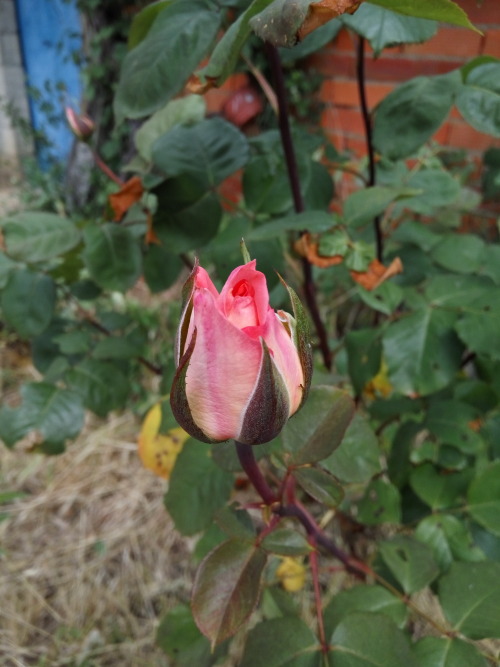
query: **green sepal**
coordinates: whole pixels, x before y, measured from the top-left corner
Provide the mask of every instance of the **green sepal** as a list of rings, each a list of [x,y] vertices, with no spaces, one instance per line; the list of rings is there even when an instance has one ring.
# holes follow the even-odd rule
[[[192,416],[187,397],[186,390],[186,376],[190,361],[195,347],[197,332],[195,328],[189,345],[185,353],[181,358],[173,380],[170,396],[170,403],[173,414],[179,425],[190,435],[201,442],[210,443],[218,442],[205,435],[195,422]]]
[[[238,441],[250,445],[264,444],[275,438],[280,432],[289,418],[290,406],[288,392],[282,377],[270,355],[269,349],[262,339],[263,357],[258,380],[246,410]]]
[[[302,399],[297,411],[303,406],[308,396],[311,384],[313,368],[312,351],[310,331],[310,324],[305,310],[299,298],[294,290],[286,283],[282,277],[278,274],[281,282],[287,290],[289,295],[296,324],[291,332],[293,341],[297,349],[303,372],[304,380]]]
[[[198,259],[196,257],[193,268],[182,289],[182,306],[180,322],[177,333],[175,344],[175,360],[178,365],[181,358],[184,354],[184,349],[186,342],[193,305],[192,299],[194,294],[196,277],[199,265]]]

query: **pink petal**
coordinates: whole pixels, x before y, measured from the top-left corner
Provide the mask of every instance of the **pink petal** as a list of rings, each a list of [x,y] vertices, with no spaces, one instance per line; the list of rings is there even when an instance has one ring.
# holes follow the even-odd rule
[[[296,412],[301,403],[303,391],[304,379],[302,367],[296,347],[284,325],[277,314],[270,309],[266,322],[263,328],[263,338],[271,351],[273,360],[282,376],[288,391],[290,399],[290,416]],[[290,317],[287,313],[282,314]]]
[[[209,290],[214,297],[218,298],[219,294],[210,277],[206,270],[202,267],[198,265],[195,281],[195,288],[204,288]]]
[[[263,273],[256,270],[256,259],[233,270],[222,289],[219,302],[224,315],[239,328],[262,325],[265,321],[269,306],[269,296],[265,277]]]
[[[263,355],[261,342],[250,338],[228,321],[218,310],[216,300],[209,289],[199,289],[194,293],[193,314],[194,325],[197,329],[196,345],[188,367],[186,379],[186,390],[189,406],[195,422],[207,436],[215,440],[224,440],[236,437],[240,431],[245,410],[254,389],[259,373]]]

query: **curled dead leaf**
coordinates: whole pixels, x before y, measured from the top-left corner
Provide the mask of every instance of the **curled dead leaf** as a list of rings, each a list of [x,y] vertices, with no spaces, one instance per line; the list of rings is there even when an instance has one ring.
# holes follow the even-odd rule
[[[352,14],[356,11],[363,0],[321,0],[318,2],[311,2],[307,15],[297,34],[299,41],[303,39],[310,33],[323,25],[329,21],[345,13]]]
[[[141,200],[144,190],[141,179],[137,176],[134,176],[124,183],[118,192],[109,195],[109,202],[114,214],[114,221],[120,221],[133,204]]]
[[[366,272],[351,271],[350,273],[353,280],[359,284],[365,289],[369,291],[373,290],[389,278],[402,272],[403,270],[403,265],[401,259],[397,256],[388,267],[385,266],[376,259],[371,262]]]
[[[319,244],[310,233],[306,232],[294,243],[294,250],[301,256],[307,258],[310,263],[320,268],[327,268],[342,263],[343,259],[342,255],[326,256],[320,255],[318,251]]]
[[[147,225],[147,229],[145,237],[145,241],[146,245],[156,244],[157,245],[161,245],[161,241],[156,234],[153,228],[153,217],[150,211],[146,209]]]
[[[186,85],[186,91],[193,94],[197,94],[201,95],[206,93],[211,89],[216,87],[217,83],[217,79],[212,77],[205,77],[205,80],[203,82],[197,74],[192,74],[189,79]]]

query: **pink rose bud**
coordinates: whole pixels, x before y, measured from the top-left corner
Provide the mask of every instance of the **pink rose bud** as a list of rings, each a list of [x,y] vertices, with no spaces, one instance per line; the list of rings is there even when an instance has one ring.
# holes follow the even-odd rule
[[[93,134],[95,129],[95,123],[87,116],[78,114],[71,108],[66,106],[65,111],[66,119],[74,135],[81,141],[87,142]]]
[[[256,260],[235,268],[219,294],[205,270],[196,264],[184,287],[184,306],[176,343],[177,370],[172,387],[170,400],[174,415],[181,426],[193,437],[204,442],[220,442],[232,439],[250,445],[266,443],[277,436],[289,418],[301,407],[308,393],[312,371],[312,360],[307,318],[296,294],[288,287],[295,318],[282,311],[275,312],[269,305],[269,295],[264,274],[255,269]]]

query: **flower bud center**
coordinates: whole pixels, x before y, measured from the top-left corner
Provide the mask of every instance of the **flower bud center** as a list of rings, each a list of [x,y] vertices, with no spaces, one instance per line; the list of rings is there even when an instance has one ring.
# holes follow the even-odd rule
[[[247,296],[253,297],[255,292],[253,287],[245,280],[240,280],[233,288],[232,293],[234,297],[249,297]]]

